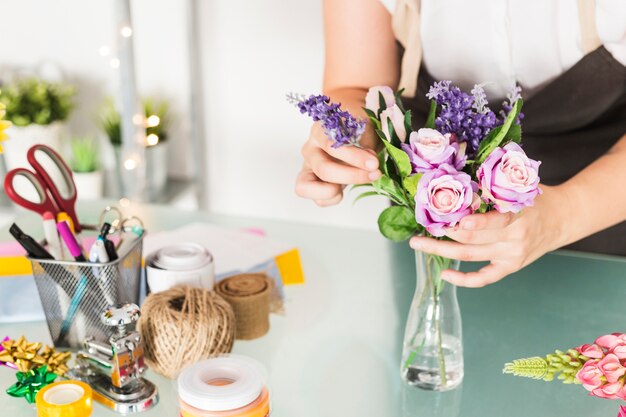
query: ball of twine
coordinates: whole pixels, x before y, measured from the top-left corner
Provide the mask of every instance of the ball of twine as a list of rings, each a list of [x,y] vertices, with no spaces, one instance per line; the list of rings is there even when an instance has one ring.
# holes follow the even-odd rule
[[[231,351],[235,334],[235,318],[233,310],[229,304],[217,294],[206,289],[183,286],[175,287],[165,291],[149,295],[142,307],[142,314],[138,324],[138,329],[143,338],[146,362],[156,372],[169,378],[175,378],[184,367],[204,359]]]

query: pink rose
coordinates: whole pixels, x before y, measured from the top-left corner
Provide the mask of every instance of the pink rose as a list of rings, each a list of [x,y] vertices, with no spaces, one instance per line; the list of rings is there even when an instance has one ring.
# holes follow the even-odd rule
[[[406,141],[407,132],[404,123],[404,115],[398,106],[394,104],[385,110],[381,112],[380,116],[381,122],[381,129],[385,135],[388,140],[391,140],[391,136],[389,131],[388,122],[390,120],[395,131],[397,135],[402,142]]]
[[[617,345],[626,345],[626,335],[621,333],[614,333],[602,336],[596,339],[595,343],[600,346],[606,349],[610,350],[614,349]]]
[[[416,207],[415,211],[416,221],[423,226],[434,236],[444,236],[444,228],[454,226],[464,217],[474,212],[480,204],[480,200],[477,194],[477,184],[471,180],[470,176],[463,172],[457,172],[452,166],[446,164],[425,173],[419,180],[415,197]]]
[[[370,88],[365,98],[365,107],[369,110],[376,114],[377,114],[380,108],[379,93],[382,93],[387,108],[388,108],[396,104],[394,92],[390,87],[386,86],[375,86]]]
[[[452,140],[452,134],[442,134],[436,130],[427,128],[423,128],[410,134],[408,144],[403,144],[402,148],[409,157],[412,167],[412,173],[423,173],[436,168],[443,164],[449,164],[459,171],[464,167],[467,159],[465,153],[466,143],[460,144]]]
[[[502,148],[496,148],[486,159],[476,172],[482,193],[482,197],[485,201],[494,203],[495,209],[502,213],[509,212],[518,213],[524,206],[532,206],[536,196],[540,194],[538,170],[540,162],[529,159],[519,145],[511,142]]]
[[[600,359],[604,357],[604,353],[602,349],[598,345],[594,344],[585,344],[575,348],[579,353],[589,358],[594,359]]]
[[[599,361],[597,360],[590,360],[585,363],[581,369],[577,372],[576,377],[582,384],[585,389],[589,391],[592,391],[602,385],[602,373],[597,365]]]
[[[608,383],[601,386],[595,389],[591,393],[591,395],[601,398],[608,399],[619,399],[618,395],[624,387],[623,382],[616,382],[612,383]]]
[[[606,378],[608,382],[612,383],[615,382],[622,376],[626,373],[626,369],[621,364],[619,358],[615,355],[611,353],[607,355],[602,359],[598,362],[597,366],[602,373]]]

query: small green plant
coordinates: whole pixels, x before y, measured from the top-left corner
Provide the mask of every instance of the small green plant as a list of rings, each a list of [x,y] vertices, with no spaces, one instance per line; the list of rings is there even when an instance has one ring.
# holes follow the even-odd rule
[[[145,121],[147,146],[152,146],[167,140],[167,131],[169,127],[169,104],[165,101],[159,101],[152,98],[144,98],[143,104],[145,115]],[[105,104],[102,111],[100,123],[102,128],[109,139],[114,146],[121,146],[121,120],[119,112],[115,106],[113,100],[108,99]]]
[[[99,149],[96,141],[91,138],[73,138],[71,141],[71,147],[72,155],[70,164],[73,171],[79,173],[87,173],[96,171],[99,167],[98,154]]]
[[[75,94],[75,90],[73,86],[62,84],[50,83],[34,78],[28,78],[19,80],[2,88],[0,92],[0,102],[6,106],[6,119],[10,121],[16,126],[24,127],[33,124],[46,125],[67,119],[73,106],[72,100]]]

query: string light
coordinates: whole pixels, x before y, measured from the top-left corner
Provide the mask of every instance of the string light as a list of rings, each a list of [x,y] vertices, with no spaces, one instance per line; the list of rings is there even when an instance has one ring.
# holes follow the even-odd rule
[[[159,138],[156,134],[152,133],[146,137],[146,141],[149,146],[153,146],[159,143]]]
[[[150,127],[155,127],[159,125],[160,121],[160,120],[159,116],[155,115],[152,115],[147,118],[147,126]]]
[[[130,200],[128,198],[124,197],[119,200],[119,202],[120,206],[124,208],[129,207],[130,205]]]
[[[129,170],[133,170],[137,167],[137,163],[134,159],[130,158],[125,160],[124,165],[125,169],[131,171]]]
[[[123,37],[127,38],[131,36],[132,36],[133,31],[131,27],[127,26],[125,26],[121,28],[120,33]]]
[[[133,115],[133,123],[136,125],[143,125],[144,123],[145,118],[144,117],[142,114],[136,113],[138,114]]]
[[[109,47],[110,46],[104,45],[102,46],[101,46],[99,50],[99,54],[104,57],[109,55],[111,51]]]
[[[119,68],[120,64],[120,60],[117,58],[112,58],[109,63],[111,68],[115,69]]]

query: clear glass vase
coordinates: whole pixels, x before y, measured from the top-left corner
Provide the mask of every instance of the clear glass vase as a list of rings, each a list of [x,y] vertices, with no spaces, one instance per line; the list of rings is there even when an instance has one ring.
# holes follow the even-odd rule
[[[459,261],[449,259],[416,251],[416,289],[407,320],[404,338],[401,371],[402,376],[406,384],[428,390],[445,391],[457,387],[462,381],[464,372],[461,316],[454,285],[447,283],[440,278],[441,272],[446,269],[459,269]]]

